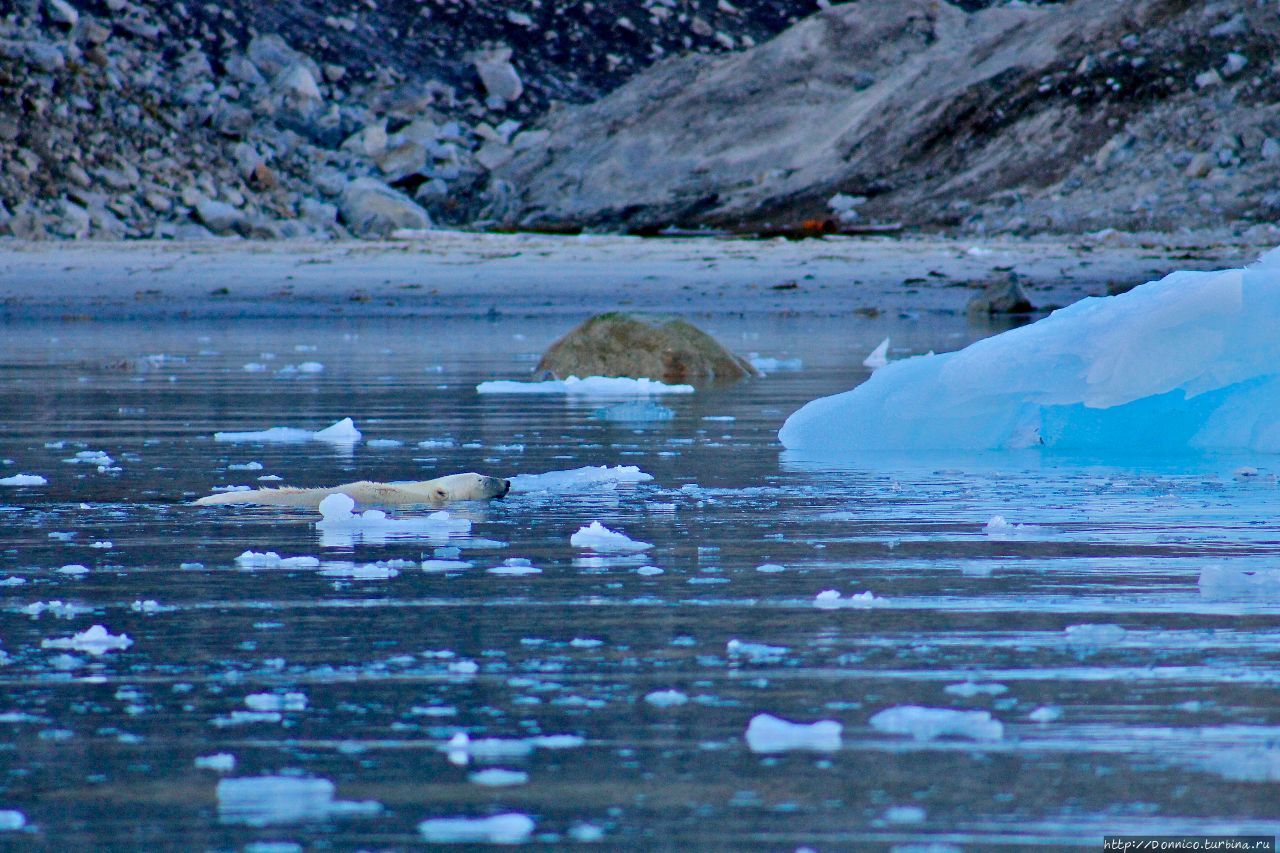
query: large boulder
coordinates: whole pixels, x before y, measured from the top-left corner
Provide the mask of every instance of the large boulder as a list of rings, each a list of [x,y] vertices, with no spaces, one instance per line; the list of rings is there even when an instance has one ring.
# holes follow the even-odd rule
[[[669,382],[732,381],[759,375],[749,362],[728,350],[709,335],[678,317],[611,312],[589,318],[551,346],[538,364],[536,370],[562,379],[571,376],[601,376],[647,378]]]
[[[432,223],[426,211],[406,196],[383,183],[371,178],[359,178],[346,185],[340,200],[340,211],[344,223],[356,236],[364,238],[379,238],[391,236],[395,231],[402,229],[429,229]]]

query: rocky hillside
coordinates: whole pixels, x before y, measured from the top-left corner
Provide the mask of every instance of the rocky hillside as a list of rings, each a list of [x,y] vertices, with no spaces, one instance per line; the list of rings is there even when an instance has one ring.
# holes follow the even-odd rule
[[[556,112],[545,124],[549,139],[498,168],[496,176],[514,189],[510,225],[545,228],[593,227],[651,231],[673,225],[759,232],[856,229],[870,223],[900,222],[906,227],[1012,232],[1201,228],[1231,223],[1242,229],[1280,216],[1280,54],[1280,19],[1273,5],[1246,0],[1081,0],[1061,6],[1010,5],[971,13],[933,0],[865,0],[819,13],[766,44],[722,57],[693,56],[658,64],[597,103]]]
[[[665,55],[740,50],[766,39],[818,8],[816,0],[370,0],[354,3],[331,0],[233,0],[217,3],[164,0],[11,0],[0,9],[0,234],[29,238],[346,235],[378,237],[395,228],[483,221],[490,213],[487,172],[514,151],[540,144],[543,134],[526,131],[552,101],[591,102]]]
[[[897,223],[907,229],[1011,233],[1258,226],[1280,215],[1274,175],[1280,163],[1280,16],[1261,0],[1080,0],[1059,4],[870,0],[834,5],[822,0],[304,0],[203,2],[162,0],[10,0],[0,12],[0,233],[27,239],[374,236],[436,226],[659,231],[670,227],[768,233],[811,233]]]

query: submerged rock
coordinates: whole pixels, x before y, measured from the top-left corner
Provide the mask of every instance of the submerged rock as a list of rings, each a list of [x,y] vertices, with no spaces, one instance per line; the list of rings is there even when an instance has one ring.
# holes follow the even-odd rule
[[[679,317],[612,312],[589,318],[551,346],[535,369],[561,379],[571,376],[594,376],[648,378],[666,381],[734,381],[759,374],[748,361],[726,349],[709,335]]]
[[[973,316],[1009,314],[1025,314],[1034,311],[1034,307],[1016,275],[1010,273],[1006,279],[989,283],[982,292],[972,297],[966,307],[968,315]]]

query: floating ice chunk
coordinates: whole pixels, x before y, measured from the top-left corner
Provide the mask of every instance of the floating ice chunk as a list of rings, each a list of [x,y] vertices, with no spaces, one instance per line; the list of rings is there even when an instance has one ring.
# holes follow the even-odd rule
[[[365,446],[371,448],[390,448],[403,446],[404,442],[393,439],[372,439],[365,442]]]
[[[48,538],[60,541],[70,541],[77,536],[77,532],[67,532],[56,531],[48,533]]]
[[[244,700],[246,707],[254,711],[265,712],[298,711],[307,710],[307,698],[305,694],[298,692],[287,692],[282,694],[272,693],[263,693],[247,695]]]
[[[106,468],[114,465],[114,459],[103,451],[88,450],[78,452],[72,457],[61,460],[65,463],[76,464],[86,464],[95,465],[101,468]]]
[[[890,342],[890,338],[886,337],[864,358],[862,365],[874,371],[884,367],[889,363],[887,355]]]
[[[275,427],[260,431],[236,432],[214,432],[214,440],[224,442],[302,442],[314,440],[343,445],[355,444],[363,437],[349,416],[321,430],[313,431],[288,427]]]
[[[131,611],[151,615],[163,612],[176,610],[177,608],[173,606],[165,606],[160,604],[154,600],[149,599],[145,600],[135,600],[131,605]]]
[[[502,565],[487,569],[488,573],[499,575],[514,576],[521,576],[541,573],[541,569],[534,566],[527,558],[508,558]]]
[[[398,569],[384,561],[359,565],[351,562],[341,561],[326,562],[318,574],[323,576],[345,578],[356,580],[384,580],[396,577],[400,574]]]
[[[588,549],[598,552],[607,552],[622,553],[643,551],[653,547],[653,544],[630,539],[624,534],[610,530],[597,521],[593,521],[589,526],[581,528],[570,537],[570,544],[574,547]]]
[[[27,582],[25,578],[17,576],[11,576],[0,579],[0,587],[7,586],[19,586],[24,584]]]
[[[957,684],[949,685],[944,688],[944,692],[951,695],[969,698],[980,695],[1000,695],[1006,693],[1009,689],[1004,685],[993,683],[977,683],[969,681]]]
[[[742,658],[754,663],[775,662],[787,654],[789,647],[773,646],[765,644],[745,642],[735,639],[730,639],[726,645],[726,651],[729,656],[735,658]]]
[[[442,559],[429,559],[421,562],[421,569],[425,572],[444,572],[460,570],[471,568],[473,564],[466,561]]]
[[[0,486],[41,486],[49,484],[47,479],[40,475],[26,474],[18,474],[3,478],[0,478]]]
[[[672,707],[686,704],[689,700],[687,695],[680,691],[673,689],[667,689],[668,690],[654,691],[649,693],[644,697],[644,701],[649,704],[658,707]]]
[[[237,726],[258,723],[280,723],[283,718],[281,712],[267,711],[244,711],[236,710],[225,716],[216,717],[210,722],[217,727]]]
[[[430,439],[418,442],[417,447],[424,449],[444,449],[456,447],[456,442],[452,439],[446,438],[444,439]]]
[[[236,760],[234,756],[228,753],[218,753],[206,756],[199,756],[194,759],[194,766],[201,769],[206,769],[213,770],[217,772],[230,772],[236,767]]]
[[[48,612],[59,618],[70,619],[82,614],[91,612],[93,608],[64,602],[57,600],[46,602],[36,602],[22,608],[22,613],[38,618],[43,612]]]
[[[90,548],[107,550],[113,548],[113,542],[106,540],[96,541],[89,545]]]
[[[571,839],[580,843],[592,843],[600,841],[605,837],[604,829],[593,824],[587,823],[576,823],[569,829],[567,834]]]
[[[983,526],[983,532],[990,538],[1001,541],[1007,541],[1031,538],[1041,532],[1041,528],[1034,525],[1009,523],[1002,515],[995,515]]]
[[[764,713],[759,713],[750,720],[746,733],[746,740],[750,751],[758,753],[772,753],[795,750],[803,750],[829,752],[840,750],[842,726],[838,721],[823,720],[808,724],[793,722]]]
[[[1055,706],[1040,706],[1028,714],[1028,719],[1038,723],[1046,723],[1055,721],[1062,716],[1062,709]]]
[[[582,378],[571,376],[565,379],[534,382],[506,381],[488,381],[480,383],[476,389],[479,394],[554,394],[601,397],[619,397],[650,396],[664,394],[689,394],[694,392],[694,388],[686,384],[669,384],[646,378],[612,377],[593,376]]]
[[[263,372],[267,370],[266,365],[258,362],[250,362],[243,365],[242,369],[246,372]]]
[[[434,843],[497,844],[521,844],[529,840],[535,828],[535,822],[527,815],[516,813],[507,813],[484,818],[434,818],[423,821],[417,826],[425,842]]]
[[[382,510],[367,510],[360,514],[352,513],[356,502],[346,494],[336,493],[325,498],[318,506],[322,519],[316,526],[326,533],[339,532],[364,536],[374,533],[374,539],[380,536],[424,534],[428,536],[446,536],[457,533],[464,533],[470,530],[472,522],[463,518],[456,518],[446,511],[438,511],[424,517],[390,518]]]
[[[317,373],[322,372],[326,369],[323,363],[311,361],[300,363],[297,367],[297,371],[304,373]]]
[[[240,464],[229,464],[227,467],[228,470],[262,470],[264,466],[260,463],[255,461],[249,461],[251,462]]]
[[[276,568],[315,568],[320,566],[320,560],[316,557],[302,556],[283,558],[275,552],[259,553],[248,550],[235,558],[235,562],[243,569]]]
[[[7,810],[0,810],[0,831],[14,831],[23,829],[26,825],[26,817],[21,811],[5,809]]]
[[[981,340],[957,352],[893,362],[851,391],[811,402],[787,419],[778,436],[785,447],[819,457],[840,457],[868,450],[984,450],[1042,445],[1064,451],[1170,453],[1209,450],[1280,452],[1280,337],[1274,334],[1274,318],[1280,314],[1280,251],[1272,251],[1248,268],[1213,272],[1177,272],[1118,296],[1084,299],[1033,324]]]
[[[42,640],[42,648],[66,649],[85,652],[99,657],[109,651],[126,649],[134,643],[127,635],[112,636],[103,625],[93,625],[92,627],[69,638],[51,639]]]
[[[838,590],[824,590],[815,596],[814,606],[821,609],[856,608],[864,609],[883,605],[888,601],[868,591],[843,598]]]
[[[1210,565],[1201,570],[1198,582],[1200,593],[1204,598],[1220,600],[1248,598],[1273,601],[1280,598],[1280,570],[1273,569],[1247,570],[1221,565]]]
[[[1113,624],[1082,624],[1067,627],[1064,632],[1067,642],[1071,645],[1079,647],[1097,647],[1117,644],[1123,641],[1127,633],[1123,627]]]
[[[593,413],[594,418],[610,422],[637,423],[671,421],[675,415],[674,411],[651,400],[639,400],[620,403],[596,409]]]
[[[785,567],[778,564],[765,563],[767,564],[762,564],[756,567],[755,571],[766,573],[776,573],[785,571]]]
[[[75,576],[88,574],[90,570],[86,566],[79,564],[67,564],[56,570],[58,573]]]
[[[637,574],[644,576],[653,576],[663,574],[664,570],[658,567],[650,565],[645,565],[639,567],[635,570]]]
[[[587,466],[575,469],[548,472],[541,474],[522,474],[511,477],[511,493],[543,491],[571,491],[603,485],[615,485],[621,483],[638,483],[651,481],[653,477],[634,466]]]
[[[261,826],[326,820],[336,815],[373,815],[383,810],[381,804],[372,801],[352,802],[334,800],[334,785],[326,779],[273,776],[222,779],[217,786],[216,793],[219,820],[223,823]]]
[[[748,359],[751,365],[762,374],[776,371],[803,370],[803,362],[800,358],[782,359],[771,357],[763,357],[756,353],[750,353]]]
[[[1280,748],[1270,746],[1253,748],[1229,749],[1218,751],[1203,760],[1202,767],[1231,781],[1256,782],[1280,782]]]
[[[488,787],[505,787],[526,784],[530,776],[526,772],[497,768],[489,768],[484,770],[469,773],[468,778],[472,783]]]
[[[961,737],[976,740],[999,740],[1003,738],[1003,725],[986,711],[965,711],[914,706],[898,706],[879,712],[870,719],[871,726],[877,730],[891,734],[909,735],[920,741],[947,736]]]
[[[211,492],[238,492],[251,491],[252,487],[245,485],[222,485],[212,487]]]

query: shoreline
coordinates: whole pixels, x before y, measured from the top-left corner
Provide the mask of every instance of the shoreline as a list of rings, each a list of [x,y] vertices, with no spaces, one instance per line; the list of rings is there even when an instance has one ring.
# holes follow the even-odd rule
[[[1037,308],[1060,307],[1087,296],[1105,295],[1109,287],[1128,288],[1182,269],[1217,269],[1246,265],[1269,247],[1159,235],[1122,234],[1027,238],[831,237],[807,240],[707,237],[649,238],[609,235],[566,236],[429,231],[385,241],[32,242],[0,241],[0,322],[342,317],[584,316],[610,310],[654,311],[699,316],[736,314],[963,313],[968,299],[983,282],[1018,274]]]

